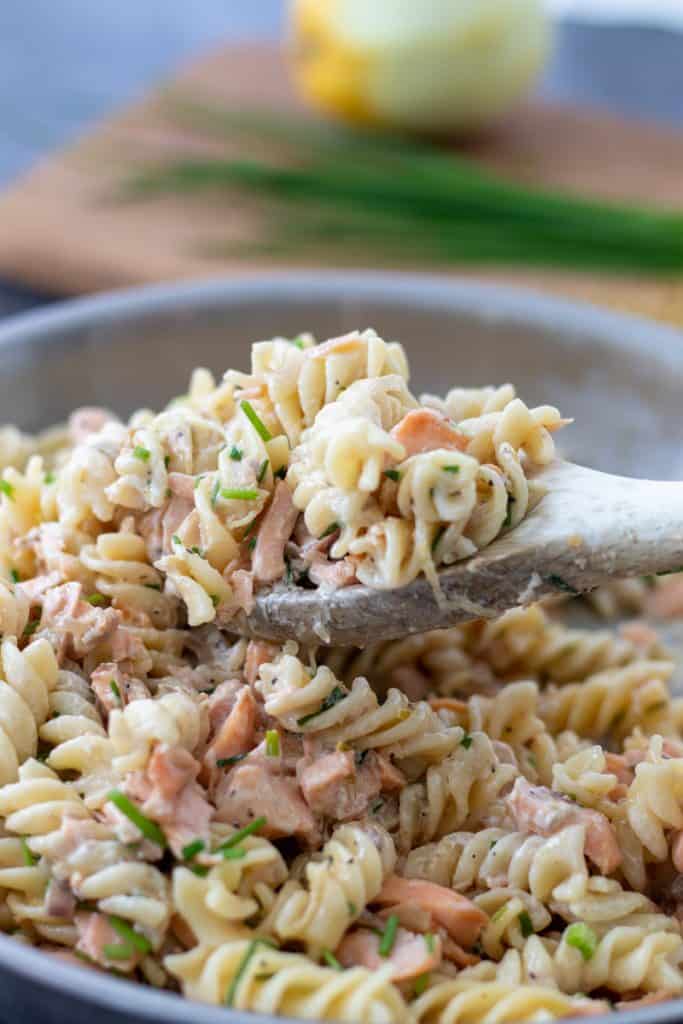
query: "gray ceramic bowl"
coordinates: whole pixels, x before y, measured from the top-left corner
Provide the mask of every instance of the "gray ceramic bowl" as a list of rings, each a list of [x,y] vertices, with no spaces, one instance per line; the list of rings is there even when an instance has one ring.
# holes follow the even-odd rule
[[[308,328],[321,338],[372,325],[385,337],[402,340],[414,365],[414,388],[444,392],[450,386],[513,381],[526,401],[554,403],[578,421],[567,435],[564,450],[573,459],[605,470],[665,479],[683,476],[683,450],[679,431],[683,377],[683,334],[654,324],[524,292],[489,285],[405,276],[304,273],[240,281],[151,288],[69,303],[17,318],[0,327],[0,420],[33,430],[61,419],[77,404],[104,404],[124,414],[141,405],[155,406],[185,389],[190,368],[203,364],[219,372],[229,366],[246,366],[250,342],[280,334],[288,337]],[[0,1013],[3,1019],[88,1024],[94,1015],[100,1024],[192,1022],[196,1024],[223,1024],[245,1015],[186,1002],[175,997],[70,966],[0,936]],[[683,1000],[610,1018],[620,1023],[683,1021]]]

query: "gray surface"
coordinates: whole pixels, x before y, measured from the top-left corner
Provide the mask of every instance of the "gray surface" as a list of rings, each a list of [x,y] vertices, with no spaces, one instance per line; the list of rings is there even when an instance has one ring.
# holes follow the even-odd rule
[[[647,469],[653,475],[675,473],[681,447],[670,425],[681,417],[678,384],[683,373],[682,336],[668,328],[521,291],[407,276],[308,274],[273,280],[149,289],[136,293],[91,299],[30,315],[0,329],[0,407],[5,415],[29,427],[61,415],[79,401],[104,402],[123,412],[147,398],[152,405],[185,387],[188,369],[197,361],[218,369],[244,363],[249,337],[294,334],[306,324],[323,336],[370,323],[405,341],[418,366],[416,386],[442,389],[456,366],[461,383],[512,375],[530,400],[557,401],[566,413],[579,415],[569,434],[571,456],[609,470]],[[39,1021],[43,1024],[89,1024],[94,1017],[103,1024],[227,1024],[246,1018],[225,1009],[180,1002],[176,997],[66,965],[0,935],[0,1019]],[[683,1020],[683,1000],[609,1018],[610,1024],[672,1024]],[[581,417],[582,403],[591,406],[592,418]],[[648,424],[646,429],[627,429],[635,421]],[[649,461],[643,461],[641,445],[649,450]]]
[[[284,21],[284,0],[256,0],[248,5],[231,0],[0,0],[0,187],[27,168],[42,155],[72,139],[106,113],[142,94],[147,88],[170,74],[179,63],[226,39],[279,37]],[[665,123],[683,124],[683,35],[658,29],[588,25],[566,22],[559,28],[555,56],[542,87],[543,95],[560,100],[590,104],[631,116],[654,118]],[[0,284],[0,317],[35,304],[40,298]]]

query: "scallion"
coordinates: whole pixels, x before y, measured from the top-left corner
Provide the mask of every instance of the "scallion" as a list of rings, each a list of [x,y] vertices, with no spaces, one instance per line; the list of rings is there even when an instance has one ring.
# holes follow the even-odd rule
[[[133,454],[135,458],[143,462],[148,462],[151,456],[151,452],[146,448],[138,445],[133,450]]]
[[[585,961],[589,961],[594,955],[597,949],[598,943],[598,938],[593,929],[583,922],[576,922],[568,927],[564,934],[564,939],[567,945],[578,950]]]
[[[150,952],[152,948],[152,944],[145,936],[138,932],[126,921],[119,917],[108,915],[108,922],[117,934],[138,951],[145,955]]]
[[[4,479],[0,479],[0,493],[4,494],[9,500],[14,500],[14,486],[8,481]]]
[[[238,845],[245,838],[257,832],[267,824],[266,816],[262,816],[255,819],[250,823],[237,831],[220,845],[215,852],[221,852],[232,848]]]
[[[240,407],[258,434],[264,442],[272,441],[272,435],[260,418],[251,404],[248,400],[241,400]]]
[[[397,915],[391,914],[387,920],[386,926],[382,934],[378,949],[379,955],[386,958],[390,955],[395,942],[399,924],[399,919]]]
[[[182,848],[182,856],[183,860],[188,861],[192,860],[199,853],[205,849],[205,842],[200,839],[196,839]]]
[[[280,737],[277,730],[268,730],[265,737],[266,745],[266,754],[270,757],[280,757]]]
[[[311,721],[333,707],[347,696],[346,691],[341,686],[336,686],[324,700],[321,705],[317,710],[298,719],[296,723],[300,726],[304,726]]]
[[[322,953],[322,957],[329,967],[337,971],[342,971],[343,969],[342,965],[334,955],[329,949],[324,949]]]
[[[253,489],[227,489],[225,488],[220,490],[220,497],[226,500],[233,500],[250,501],[257,500],[260,495],[260,491]]]
[[[243,450],[239,449],[238,447],[233,445],[231,448],[229,455],[230,459],[234,461],[241,461],[243,457]]]
[[[225,1002],[226,1006],[232,1006],[241,980],[245,973],[251,960],[255,954],[259,946],[263,945],[272,949],[277,949],[275,943],[270,940],[262,938],[258,938],[250,941],[244,955],[237,968],[226,993]]]
[[[20,842],[24,864],[28,867],[33,867],[37,863],[37,859],[33,854],[29,848],[26,839],[21,837]]]
[[[137,827],[144,837],[164,849],[167,844],[166,838],[160,827],[141,812],[139,808],[124,794],[120,790],[114,789],[108,792],[107,799]]]
[[[269,460],[265,459],[261,464],[259,471],[257,475],[257,483],[261,484],[266,474],[269,464]]]

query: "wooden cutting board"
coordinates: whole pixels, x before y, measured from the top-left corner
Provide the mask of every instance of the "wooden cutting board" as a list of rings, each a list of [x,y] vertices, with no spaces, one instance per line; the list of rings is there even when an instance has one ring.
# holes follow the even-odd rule
[[[225,151],[224,147],[180,126],[169,114],[169,92],[235,109],[293,110],[298,107],[281,54],[271,47],[225,48],[196,62],[154,95],[97,128],[73,147],[48,158],[0,198],[0,275],[52,292],[74,294],[153,281],[251,273],[282,266],[260,251],[246,262],[220,253],[228,240],[249,239],[254,230],[254,212],[242,201],[169,197],[123,204],[115,195],[134,165],[187,152]],[[484,138],[461,147],[471,156],[526,183],[566,188],[578,193],[615,199],[631,199],[683,208],[683,135],[594,113],[534,104],[521,110]],[[478,276],[517,282],[683,324],[683,278],[655,279],[537,271],[488,270]]]

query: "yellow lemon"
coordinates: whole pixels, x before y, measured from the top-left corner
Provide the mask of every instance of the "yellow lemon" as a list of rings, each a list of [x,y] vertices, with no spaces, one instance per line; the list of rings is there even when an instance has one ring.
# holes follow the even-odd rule
[[[303,93],[318,107],[350,121],[412,130],[443,131],[476,126],[503,113],[531,87],[543,65],[550,46],[550,28],[542,0],[292,0],[291,9],[293,65],[296,79]]]

